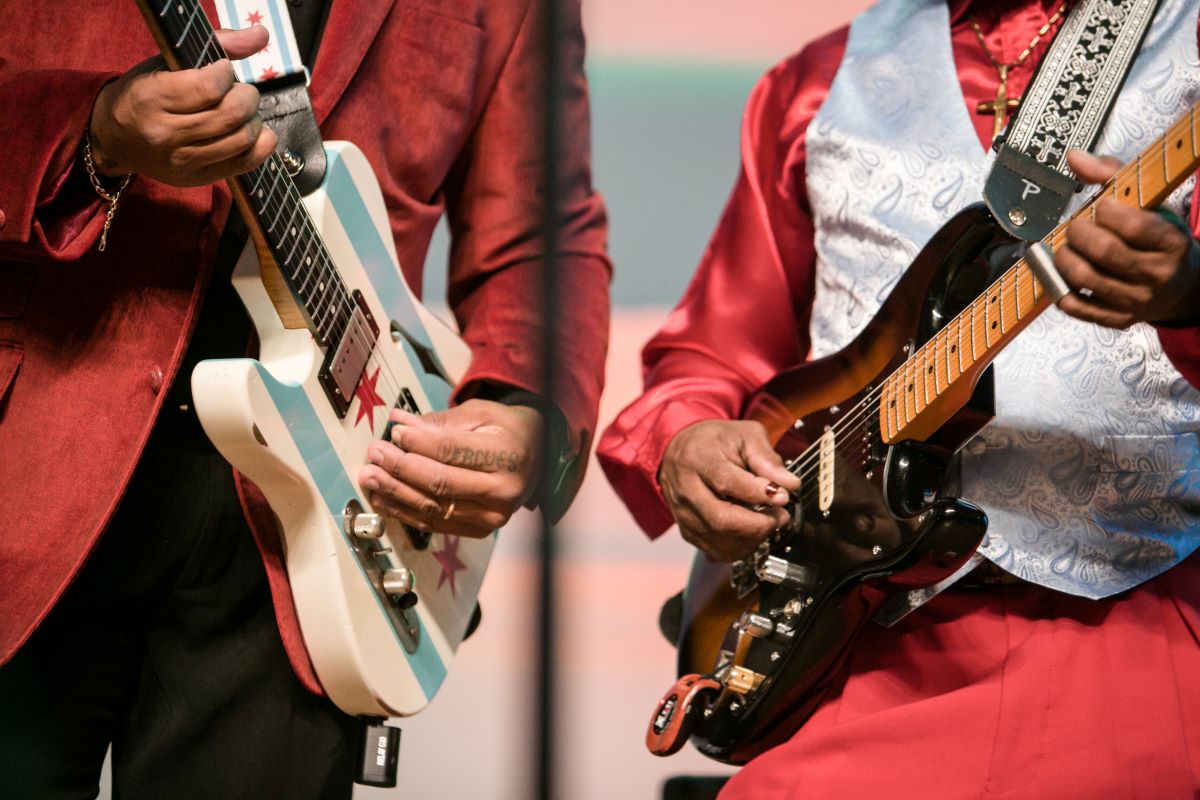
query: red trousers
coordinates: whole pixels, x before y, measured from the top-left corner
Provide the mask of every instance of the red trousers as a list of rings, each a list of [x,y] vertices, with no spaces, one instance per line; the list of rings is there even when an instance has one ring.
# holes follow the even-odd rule
[[[855,649],[842,693],[824,705],[791,740],[750,762],[728,783],[719,800],[870,798],[955,800],[959,798],[1153,800],[1200,797],[1200,558],[1194,556],[1164,575],[1116,598],[1094,602],[1025,584],[984,590],[949,590],[888,630],[872,624]]]

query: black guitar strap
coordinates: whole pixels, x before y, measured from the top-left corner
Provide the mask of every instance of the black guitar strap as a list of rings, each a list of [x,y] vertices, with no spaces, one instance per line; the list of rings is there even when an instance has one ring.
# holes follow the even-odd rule
[[[1078,183],[1065,161],[1068,149],[1092,150],[1157,10],[1161,0],[1078,0],[1041,62],[1007,130],[996,143],[996,159],[984,187],[984,200],[999,223],[1012,235],[1027,241],[1041,241],[1058,223]]]

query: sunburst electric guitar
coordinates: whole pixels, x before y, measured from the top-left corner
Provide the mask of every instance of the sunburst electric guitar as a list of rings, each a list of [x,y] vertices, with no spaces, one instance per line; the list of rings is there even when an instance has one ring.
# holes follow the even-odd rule
[[[192,375],[193,399],[203,428],[223,456],[262,490],[278,520],[302,635],[321,685],[336,705],[349,714],[386,717],[412,714],[423,708],[437,691],[476,612],[476,598],[496,537],[475,540],[413,531],[373,511],[355,480],[371,442],[384,435],[387,414],[394,406],[418,413],[447,407],[452,387],[472,356],[465,342],[419,303],[401,274],[381,192],[363,153],[347,142],[326,142],[327,173],[319,189],[302,198],[278,155],[229,183],[258,247],[246,247],[232,278],[260,340],[260,358],[201,361]],[[139,6],[171,69],[200,67],[225,57],[197,0],[139,0]]]
[[[740,764],[793,735],[832,689],[861,628],[890,598],[946,580],[967,563],[987,528],[982,510],[942,491],[949,459],[992,418],[989,364],[1002,349],[1052,303],[1052,295],[1037,277],[1038,256],[1007,236],[984,206],[975,204],[956,215],[925,246],[866,328],[844,350],[777,375],[753,396],[742,416],[762,422],[791,471],[803,479],[790,524],[771,536],[751,558],[730,567],[697,557],[684,596],[678,682],[658,701],[647,734],[647,747],[659,756],[673,753],[690,737],[704,755]],[[1094,216],[1098,200],[1107,197],[1128,205],[1151,208],[1163,202],[1200,164],[1200,107],[1196,106],[1102,187],[1071,219]],[[1063,246],[1068,219],[1036,246],[1042,255]]]

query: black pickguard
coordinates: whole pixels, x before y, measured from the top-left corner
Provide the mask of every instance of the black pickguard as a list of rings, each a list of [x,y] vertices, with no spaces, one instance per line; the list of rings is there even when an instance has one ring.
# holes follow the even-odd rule
[[[776,444],[785,460],[797,458],[810,465],[820,460],[814,443],[830,428],[838,431],[832,504],[822,504],[814,469],[809,469],[790,525],[775,534],[759,553],[803,567],[809,578],[801,587],[759,582],[757,614],[772,621],[769,635],[758,634],[748,645],[741,666],[765,677],[757,689],[716,704],[692,739],[702,752],[719,760],[741,763],[788,738],[838,684],[838,675],[860,630],[890,596],[935,584],[960,568],[975,550],[986,529],[986,517],[980,509],[953,496],[956,479],[954,453],[994,416],[991,368],[980,377],[969,402],[925,442],[881,443],[877,418],[859,408],[875,386],[973,300],[1022,254],[1019,246],[1003,233],[982,205],[967,208],[947,224],[961,229],[949,246],[920,255],[931,274],[922,311],[907,344],[873,383],[855,396],[803,417],[800,425]],[[733,653],[738,635],[736,626],[728,632],[724,647]],[[850,424],[846,417],[858,413],[862,424]]]

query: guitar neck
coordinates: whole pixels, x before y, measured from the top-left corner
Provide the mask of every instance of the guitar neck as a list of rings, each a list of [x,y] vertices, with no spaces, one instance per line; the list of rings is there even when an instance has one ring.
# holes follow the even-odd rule
[[[278,269],[290,298],[303,314],[303,321],[321,344],[338,341],[352,320],[356,305],[337,271],[292,179],[278,153],[273,153],[262,165],[229,181],[239,207],[260,246],[260,261],[265,246]],[[138,5],[169,67],[174,70],[197,68],[228,58],[198,0],[137,0]],[[280,307],[280,298],[272,297],[281,316],[286,318],[290,309]],[[270,284],[265,269],[264,282]]]
[[[910,438],[923,439],[945,420],[931,420],[925,410],[940,406],[944,398],[968,396],[978,377],[1006,345],[1052,303],[1025,259],[1021,259],[915,352],[881,387],[879,415],[881,437],[886,444]],[[1200,102],[1190,108],[1168,131],[1148,146],[1137,158],[1122,167],[1076,214],[1058,226],[1043,241],[1057,252],[1065,243],[1068,224],[1078,218],[1094,219],[1099,201],[1106,198],[1134,207],[1156,208],[1200,165]]]

